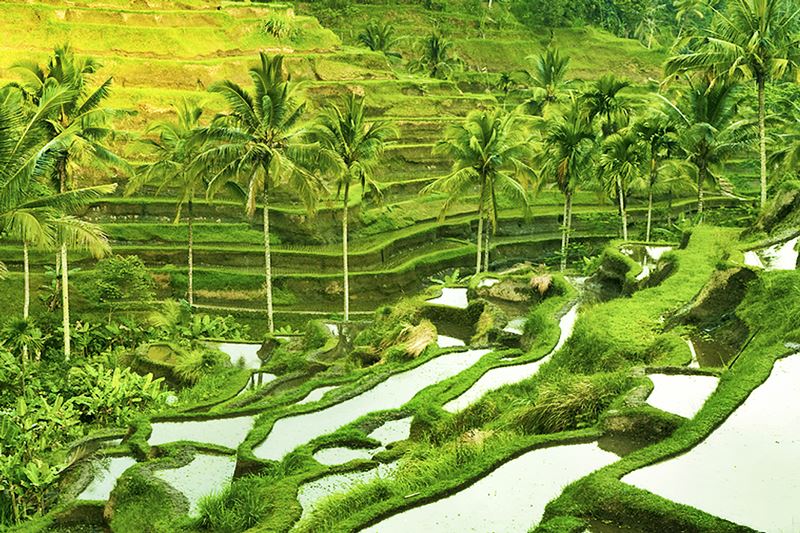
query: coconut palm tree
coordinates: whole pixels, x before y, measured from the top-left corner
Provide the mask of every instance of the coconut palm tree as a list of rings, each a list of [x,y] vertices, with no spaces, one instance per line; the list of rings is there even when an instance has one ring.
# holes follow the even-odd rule
[[[630,129],[627,128],[604,139],[598,161],[599,178],[607,190],[612,191],[618,200],[621,219],[623,241],[628,241],[627,206],[627,199],[630,189],[637,186],[646,160],[647,154],[643,144]]]
[[[69,247],[83,247],[98,256],[108,251],[108,243],[98,226],[80,221],[66,214],[114,190],[114,184],[76,189],[64,192],[55,192],[40,181],[51,176],[64,145],[71,142],[70,137],[80,128],[68,128],[51,138],[48,121],[51,114],[73,97],[71,90],[58,84],[48,82],[42,91],[36,107],[28,113],[20,93],[9,87],[0,92],[0,231],[23,243],[23,321],[29,319],[30,291],[29,247],[51,248],[60,242]],[[69,337],[65,337],[65,357],[69,359]],[[69,321],[66,311],[65,322]],[[24,348],[24,358],[28,354]]]
[[[659,183],[664,164],[676,151],[678,147],[677,134],[677,129],[673,119],[669,114],[660,109],[655,108],[633,124],[633,132],[645,146],[647,151],[648,167],[647,189],[648,193],[648,203],[646,233],[646,241],[650,242],[652,221],[653,199],[655,189]]]
[[[577,101],[573,99],[571,106],[563,116],[550,120],[544,133],[543,142],[543,149],[540,154],[542,172],[551,182],[555,183],[564,196],[564,207],[561,250],[561,271],[566,268],[571,226],[573,194],[586,174],[590,166],[595,144],[595,136],[591,123],[581,109]]]
[[[130,181],[126,194],[130,194],[147,184],[156,184],[160,189],[167,188],[174,191],[178,197],[177,207],[174,223],[180,222],[183,207],[186,206],[186,215],[188,238],[188,283],[187,294],[190,311],[194,304],[194,267],[193,252],[194,236],[193,225],[194,219],[193,202],[200,192],[205,196],[206,186],[205,176],[200,167],[193,163],[204,147],[196,132],[200,126],[199,122],[203,109],[185,102],[177,109],[177,122],[158,122],[148,129],[150,133],[157,135],[156,139],[148,139],[144,141],[156,158],[152,162],[140,166],[136,179]]]
[[[351,187],[357,184],[361,185],[362,194],[369,189],[378,190],[372,179],[374,168],[383,152],[387,140],[397,135],[396,129],[387,122],[368,122],[365,113],[365,99],[350,93],[344,99],[341,106],[330,105],[324,109],[312,131],[312,137],[320,146],[320,160],[323,166],[333,178],[342,197],[342,240],[344,295],[344,322],[349,321],[348,222],[348,211]]]
[[[532,154],[528,137],[519,121],[519,115],[515,112],[507,113],[499,109],[489,111],[472,111],[462,124],[451,126],[446,130],[444,137],[434,148],[434,152],[447,155],[454,160],[452,172],[422,189],[421,194],[438,191],[447,193],[448,197],[443,206],[440,217],[444,217],[452,203],[461,199],[477,187],[478,191],[478,219],[476,273],[481,272],[482,237],[485,218],[492,232],[496,231],[498,216],[497,198],[502,194],[522,204],[527,211],[528,197],[524,183],[525,178],[533,174],[529,164]]]
[[[453,54],[453,42],[442,36],[438,32],[434,32],[419,42],[418,47],[418,57],[410,62],[408,66],[411,72],[423,73],[433,78],[446,79],[456,70],[461,68],[462,64],[461,60]]]
[[[77,58],[69,46],[57,47],[45,67],[28,61],[16,64],[28,80],[19,86],[34,104],[38,104],[48,86],[55,85],[64,87],[71,98],[52,111],[46,123],[49,137],[53,139],[63,132],[69,131],[70,135],[63,137],[58,144],[52,176],[58,192],[65,193],[73,187],[72,178],[75,168],[85,163],[102,164],[132,173],[128,163],[108,148],[104,141],[114,137],[114,131],[110,124],[112,118],[119,116],[123,112],[103,106],[110,93],[112,78],[107,79],[93,90],[89,86],[91,77],[97,70],[99,66],[92,58]],[[56,267],[61,273],[65,357],[69,360],[70,352],[69,296],[68,289],[68,253],[70,241],[80,248],[87,244],[80,235],[91,226],[73,219],[69,224],[71,229],[63,231]]]
[[[549,105],[557,102],[571,83],[566,77],[569,66],[570,57],[561,54],[557,48],[549,47],[538,56],[528,58],[533,60],[533,69],[522,71],[526,81],[533,89],[533,93],[528,101],[540,104],[543,110]]]
[[[665,64],[666,75],[682,72],[695,71],[712,72],[715,76],[755,82],[757,90],[761,201],[761,208],[765,206],[767,198],[766,111],[765,97],[766,85],[772,81],[781,79],[787,71],[797,67],[800,54],[800,36],[797,32],[800,25],[800,8],[794,0],[730,0],[725,13],[717,12],[713,23],[710,28],[695,37],[691,50],[672,57]]]
[[[305,104],[300,102],[294,93],[294,87],[283,71],[283,56],[270,57],[261,52],[259,65],[249,70],[254,92],[249,92],[234,82],[227,80],[212,85],[209,90],[222,96],[228,105],[227,113],[217,116],[211,124],[198,132],[200,138],[212,144],[197,157],[196,164],[209,169],[209,194],[213,195],[229,182],[243,183],[246,194],[246,211],[249,216],[255,215],[257,198],[261,197],[265,263],[265,283],[269,332],[274,332],[269,214],[270,193],[279,185],[288,185],[308,207],[313,205],[320,186],[319,180],[303,167],[312,161],[313,149],[303,139],[305,133],[300,127],[299,122],[305,110]]]
[[[676,105],[667,100],[678,129],[678,145],[681,156],[689,163],[695,178],[698,198],[697,211],[702,216],[704,205],[704,186],[709,183],[719,184],[722,178],[714,171],[729,158],[745,149],[753,137],[753,129],[749,121],[737,119],[739,115],[739,106],[743,98],[737,82],[720,80],[714,81],[706,77],[688,80],[688,89]]]

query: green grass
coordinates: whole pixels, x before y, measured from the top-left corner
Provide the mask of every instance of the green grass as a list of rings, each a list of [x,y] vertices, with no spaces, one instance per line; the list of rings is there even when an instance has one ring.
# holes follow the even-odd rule
[[[738,230],[701,226],[694,229],[687,249],[673,251],[677,266],[675,273],[658,286],[637,292],[629,299],[618,299],[588,308],[576,325],[575,331],[562,352],[566,368],[578,372],[592,372],[604,369],[620,368],[632,363],[669,362],[675,356],[670,347],[679,345],[669,341],[669,333],[663,335],[661,317],[676,309],[697,294],[720,263],[726,260],[735,252],[734,245]]]
[[[767,379],[775,360],[789,354],[783,342],[800,338],[800,310],[792,302],[800,293],[800,272],[763,272],[758,281],[754,282],[736,313],[756,335],[733,366],[723,374],[716,391],[692,420],[683,424],[668,440],[644,449],[569,486],[561,497],[551,503],[546,510],[541,531],[547,531],[546,524],[566,516],[601,519],[646,530],[655,529],[676,531],[737,532],[750,530],[712,516],[690,507],[672,502],[619,481],[622,476],[639,468],[662,461],[685,452],[703,440],[717,427],[743,402],[753,390]]]

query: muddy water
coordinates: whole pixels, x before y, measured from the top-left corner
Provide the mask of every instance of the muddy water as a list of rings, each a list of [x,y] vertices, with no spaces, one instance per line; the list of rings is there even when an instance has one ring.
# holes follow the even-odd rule
[[[301,518],[308,516],[318,505],[323,499],[333,494],[346,492],[357,485],[367,483],[376,479],[390,477],[397,468],[397,463],[381,464],[381,465],[366,471],[350,472],[330,475],[305,484],[299,488],[297,498],[302,508]]]
[[[745,265],[762,268],[766,270],[796,270],[798,263],[798,252],[797,247],[800,236],[795,238],[763,249],[747,251],[744,255]]]
[[[197,512],[199,503],[202,498],[213,493],[218,492],[230,484],[234,473],[236,462],[235,457],[198,454],[189,464],[179,468],[155,471],[154,475],[185,495],[190,505],[189,515],[194,516]]]
[[[262,362],[257,353],[261,349],[261,344],[233,343],[220,343],[215,347],[229,356],[232,364],[237,365],[240,360],[245,368],[256,370],[262,367]]]
[[[326,393],[339,387],[337,386],[323,386],[314,389],[310,392],[302,399],[296,403],[301,404],[313,403],[322,399]]]
[[[363,531],[372,533],[445,532],[484,532],[523,533],[528,531],[540,521],[547,503],[559,495],[566,485],[618,459],[617,455],[601,450],[595,443],[558,446],[534,450],[506,463],[461,491],[428,504],[394,515]]]
[[[136,460],[131,457],[108,457],[94,461],[92,466],[96,469],[94,477],[87,487],[86,487],[76,499],[83,500],[100,500],[104,501],[108,499],[115,485],[117,480],[127,469],[136,464]]]
[[[467,288],[443,288],[442,293],[439,297],[427,300],[426,303],[431,304],[440,305],[464,309],[468,308]]]
[[[540,367],[550,359],[554,353],[561,349],[561,348],[572,333],[577,317],[578,306],[574,305],[562,318],[559,323],[561,331],[558,342],[552,351],[544,357],[536,361],[524,364],[498,367],[491,369],[485,373],[466,391],[456,398],[445,404],[443,408],[450,412],[457,412],[464,409],[479,399],[488,392],[509,384],[517,383],[526,379],[537,373]]]
[[[384,446],[396,442],[409,439],[412,420],[412,416],[406,418],[390,421],[385,423],[371,432],[368,437],[381,442]]]
[[[280,419],[275,424],[265,440],[253,449],[255,456],[264,459],[280,460],[286,454],[300,445],[320,436],[330,433],[368,413],[383,410],[397,409],[409,401],[421,390],[455,375],[475,364],[482,357],[490,350],[470,350],[463,352],[444,354],[434,358],[413,369],[391,376],[373,388],[355,397],[322,410]]]
[[[461,347],[465,346],[465,342],[460,339],[443,335],[437,335],[437,343],[438,347],[443,348],[457,347]]]
[[[703,441],[683,455],[635,471],[623,477],[622,481],[672,500],[754,529],[776,533],[800,531],[800,464],[800,353],[776,362],[767,381],[754,390],[741,406],[720,426]]]
[[[369,459],[382,448],[368,449],[358,449],[342,447],[334,447],[332,448],[325,448],[320,450],[313,454],[314,459],[324,465],[332,466],[337,465],[344,464],[357,459],[365,460]]]
[[[654,383],[654,389],[647,399],[647,403],[659,409],[688,418],[693,418],[708,398],[716,389],[719,379],[713,376],[681,375],[649,374],[648,378]]]
[[[152,433],[147,442],[152,446],[183,440],[214,444],[234,449],[238,447],[253,427],[254,416],[244,416],[242,417],[213,419],[182,422],[152,422]]]

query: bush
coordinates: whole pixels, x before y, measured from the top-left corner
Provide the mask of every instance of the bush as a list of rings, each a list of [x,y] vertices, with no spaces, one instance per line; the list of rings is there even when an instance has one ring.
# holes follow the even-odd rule
[[[331,332],[323,322],[318,320],[312,320],[307,322],[304,333],[303,346],[305,350],[315,350],[323,347],[331,336]]]
[[[164,405],[166,394],[161,387],[162,379],[153,379],[152,374],[141,376],[133,372],[128,368],[107,368],[102,364],[95,365],[87,364],[83,366],[71,368],[68,375],[68,384],[75,396],[72,400],[81,413],[81,420],[85,422],[119,426],[125,425],[135,416],[148,409],[155,409]]]
[[[151,274],[142,261],[138,256],[124,256],[116,255],[100,261],[96,267],[91,281],[85,290],[87,296],[98,302],[109,302],[127,300],[148,301],[155,298],[155,283]]]

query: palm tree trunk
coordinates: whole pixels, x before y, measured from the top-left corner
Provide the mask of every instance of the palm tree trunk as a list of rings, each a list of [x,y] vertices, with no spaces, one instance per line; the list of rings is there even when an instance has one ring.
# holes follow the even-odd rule
[[[762,209],[765,207],[767,199],[767,178],[766,155],[766,142],[765,119],[765,80],[763,76],[757,78],[758,92],[758,111],[759,133],[760,165],[760,176],[761,192],[760,205]]]
[[[349,320],[349,280],[348,257],[348,213],[349,191],[349,183],[346,182],[344,190],[344,201],[343,208],[342,231],[343,267],[344,297],[344,321],[346,324]]]
[[[60,261],[62,285],[62,317],[64,349],[65,361],[70,360],[71,350],[70,317],[69,306],[69,290],[68,267],[68,260],[67,247],[66,243],[62,243],[60,251]]]
[[[703,217],[704,201],[703,184],[706,180],[706,170],[704,165],[700,165],[702,166],[698,169],[698,180],[697,184],[698,192],[697,208],[697,212],[701,220]]]
[[[626,209],[625,205],[622,185],[621,178],[617,177],[617,185],[619,204],[620,213],[622,222],[622,228],[623,240],[626,241],[628,240],[627,222],[627,216]]]
[[[268,329],[269,333],[274,333],[272,282],[271,251],[270,247],[269,220],[269,204],[268,177],[265,177],[263,196],[263,231],[265,259],[265,285],[267,301],[267,307]]]
[[[561,256],[560,271],[564,271],[566,267],[567,259],[566,255],[567,245],[567,231],[568,233],[567,225],[568,209],[569,193],[565,192],[564,206],[563,208],[562,231]]]
[[[571,230],[572,207],[573,197],[572,192],[569,192],[567,200],[567,206],[566,229],[566,243],[564,259],[565,267],[568,262],[569,246],[570,246]]]
[[[488,272],[489,270],[490,239],[491,225],[488,219],[488,214],[487,216],[487,220],[485,224],[485,235],[483,249],[484,247],[484,272]]]
[[[652,184],[649,188],[648,201],[647,219],[646,232],[646,242],[650,242],[651,234],[652,215],[653,203],[653,189]]]
[[[478,211],[477,245],[476,264],[476,274],[479,274],[481,270],[481,245],[483,230],[483,214],[484,196],[483,183],[481,187],[479,204]]]
[[[29,256],[28,242],[23,240],[23,258],[24,280],[23,316],[23,320],[27,321],[29,317],[30,299],[30,279]],[[26,343],[23,347],[23,361],[26,362],[28,358],[28,347]]]
[[[188,299],[190,311],[190,315],[192,313],[194,304],[193,275],[193,204],[191,198],[188,202],[188,280]]]

